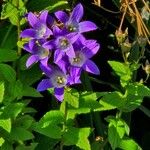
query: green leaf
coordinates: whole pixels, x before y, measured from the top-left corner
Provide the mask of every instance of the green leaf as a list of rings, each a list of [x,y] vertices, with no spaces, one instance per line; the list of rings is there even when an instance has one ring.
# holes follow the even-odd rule
[[[121,140],[121,141],[119,145],[119,149],[120,148],[123,150],[131,150],[129,149],[136,150],[142,150],[142,149],[134,140],[128,138]]]
[[[42,0],[44,1],[38,0],[30,0],[28,4],[27,5],[27,9],[30,11],[37,11],[46,10],[53,11],[61,9],[64,9],[68,7],[68,3],[67,0],[57,0],[53,1],[49,0]]]
[[[125,94],[126,98],[126,101],[124,106],[122,107],[123,111],[127,111],[128,112],[132,111],[141,105],[142,102],[144,97],[146,96],[150,96],[150,89],[142,84],[138,83],[131,83],[133,84],[129,84],[126,88],[127,90]]]
[[[14,61],[18,58],[17,53],[15,50],[12,50],[0,48],[0,62],[7,62]]]
[[[21,127],[25,129],[26,129],[30,128],[32,124],[34,121],[34,120],[31,116],[27,115],[23,115],[25,116],[22,116],[16,119],[14,123],[15,125],[15,127]]]
[[[16,73],[14,69],[10,66],[6,64],[0,64],[0,75],[1,75],[9,82],[14,82],[16,79]]]
[[[4,90],[5,90],[4,86],[4,82],[0,82],[0,103],[2,103],[4,95]]]
[[[35,150],[38,144],[39,143],[31,143],[31,145],[29,146],[21,145],[17,146],[15,150]]]
[[[53,139],[48,137],[41,134],[38,134],[37,138],[36,136],[36,142],[38,142],[37,148],[35,149],[39,150],[43,150],[41,149],[46,150],[55,150],[55,146],[57,145],[59,141],[57,139]]]
[[[35,131],[45,135],[46,136],[51,137],[49,138],[60,139],[62,134],[61,132],[62,130],[62,125],[64,121],[64,117],[62,112],[61,111],[53,110],[54,111],[50,111],[45,114],[38,123],[36,123],[33,127],[33,128]]]
[[[79,106],[79,95],[78,91],[72,88],[73,89],[66,89],[64,95],[64,101],[65,101],[73,107],[76,108],[80,107]]]
[[[17,80],[17,81],[11,84],[9,88],[9,92],[10,96],[12,96],[15,100],[15,98],[20,99],[22,98],[23,94],[23,89],[24,91],[23,86],[20,80]]]
[[[0,148],[2,146],[5,141],[1,136],[0,141]]]
[[[11,133],[10,134],[10,138],[13,140],[19,141],[17,140],[21,141],[19,140],[24,141],[29,140],[34,138],[33,134],[27,130],[23,128],[17,127],[13,127]]]
[[[80,99],[80,108],[83,107],[84,108],[88,108],[93,111],[94,110],[100,109],[102,106],[97,100],[101,97],[103,97],[101,96],[105,93],[101,92],[85,92],[81,94]]]
[[[118,132],[117,132],[115,127],[114,126],[110,126],[108,130],[108,139],[110,143],[113,150],[115,150],[119,145],[121,141],[121,138],[119,136]]]
[[[12,144],[6,141],[5,141],[2,146],[1,149],[2,150],[13,150],[13,148]]]
[[[38,65],[35,65],[33,66],[29,69],[22,71],[21,70],[20,76],[20,78],[21,82],[25,85],[29,85],[27,86],[31,85],[36,82],[42,77],[42,73],[41,70],[40,70]],[[25,60],[23,64],[25,65]],[[23,70],[23,68],[21,69]]]
[[[16,7],[12,4],[8,2],[5,4],[3,4],[1,15],[1,19],[5,19],[9,18],[10,22],[14,25],[17,25],[19,20],[18,15],[18,11]]]
[[[26,86],[23,87],[23,96],[37,97],[43,97],[37,90],[31,87],[26,85]]]
[[[6,131],[10,133],[11,129],[11,122],[10,118],[8,119],[0,119],[0,127],[1,127],[6,130]]]
[[[13,118],[13,119],[17,117],[21,112],[24,107],[24,104],[22,103],[17,103],[13,104],[9,104],[9,105],[4,107],[4,108],[1,115],[0,114],[0,118],[4,119]]]
[[[0,36],[0,45],[1,49],[5,49],[9,50],[7,49],[11,50],[15,48],[16,47],[17,39],[17,30],[13,25],[9,25],[5,24],[0,28],[0,35],[2,35],[4,36]]]
[[[69,129],[68,127],[63,135],[63,141],[64,145],[70,146],[71,145],[75,145],[84,150],[90,150],[91,148],[90,149],[90,144],[88,138],[89,134],[90,136],[91,129],[89,128],[78,128],[70,127]]]
[[[129,129],[128,125],[122,120],[123,119],[111,117],[107,117],[107,119],[106,119],[109,123],[108,134],[108,138],[110,143],[112,147],[112,149],[114,149],[118,147],[120,143],[122,138],[123,138],[125,134],[129,135]]]
[[[74,119],[77,114],[83,114],[90,113],[92,111],[101,111],[102,109],[102,105],[100,104],[99,103],[97,100],[99,98],[105,93],[102,92],[82,92],[84,93],[80,94],[79,99],[79,108],[69,108],[68,111],[67,115],[67,119]]]
[[[3,4],[2,6],[1,19],[5,19],[9,18],[10,22],[14,25],[18,25],[19,20],[20,22],[19,17],[24,15],[26,12],[26,7],[25,9],[24,4],[22,0],[14,0],[10,2],[9,1]]]
[[[128,85],[127,84],[127,82],[131,80],[132,72],[130,70],[129,66],[126,64],[120,62],[114,61],[108,61],[109,64],[118,76],[120,77],[122,86]]]
[[[110,92],[105,95],[100,99],[100,103],[103,107],[103,110],[109,110],[117,108],[121,108],[119,107],[124,106],[125,100],[123,96],[120,92]]]

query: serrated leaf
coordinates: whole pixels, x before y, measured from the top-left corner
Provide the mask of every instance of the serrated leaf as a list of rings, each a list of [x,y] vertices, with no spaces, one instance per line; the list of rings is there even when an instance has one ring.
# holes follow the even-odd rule
[[[74,89],[69,89],[71,90],[65,90],[64,97],[64,101],[65,101],[73,107],[76,108],[80,107],[79,106],[79,95],[78,91]]]
[[[0,119],[0,127],[1,127],[7,131],[9,134],[11,130],[11,122],[10,118],[8,119]]]
[[[131,73],[129,66],[126,64],[120,62],[114,61],[108,61],[109,64],[118,76],[120,77],[122,86],[125,86],[129,80],[131,80],[132,71]]]
[[[19,99],[22,98],[23,94],[23,85],[20,80],[17,80],[17,81],[9,85],[9,93],[15,100],[15,98]]]
[[[17,140],[18,141],[19,140],[24,141],[29,140],[34,138],[33,134],[27,130],[23,128],[17,127],[13,127],[11,133],[10,134],[10,138],[13,140]]]
[[[22,116],[16,119],[14,123],[16,127],[21,127],[25,129],[26,129],[30,128],[32,124],[34,121],[34,120],[31,116],[27,115],[23,115],[25,116]]]
[[[123,150],[129,150],[129,148],[133,150],[142,150],[142,149],[134,140],[127,138],[126,138],[122,140],[121,141],[119,145],[119,149],[120,148]]]
[[[26,7],[25,9],[24,4],[22,0],[14,0],[10,2],[9,1],[5,2],[2,6],[1,19],[5,19],[9,18],[10,22],[14,25],[18,25],[19,21],[20,22],[19,18],[20,19],[19,17],[24,15],[26,11]]]
[[[16,103],[14,104],[9,104],[9,105],[4,107],[4,108],[1,115],[0,114],[0,118],[4,119],[13,118],[13,119],[17,117],[19,114],[19,112],[20,114],[25,105],[22,103]]]
[[[4,49],[0,48],[0,62],[6,62],[15,61],[18,57],[17,52],[14,50]]]
[[[114,149],[118,147],[121,141],[125,134],[129,135],[129,129],[128,125],[124,122],[125,121],[119,118],[111,117],[107,117],[106,119],[109,123],[108,134],[108,138],[110,143],[112,147],[112,149]]]
[[[122,106],[124,106],[125,101],[123,95],[122,97],[121,93],[117,92],[112,92],[108,93],[105,95],[100,99],[100,103],[104,108],[102,109],[108,110],[118,108]]]
[[[16,73],[14,69],[10,66],[6,64],[0,64],[0,75],[4,75],[2,76],[9,82],[14,82],[16,79]]]
[[[61,111],[57,111],[56,110],[48,112],[40,119],[40,121],[33,126],[33,128],[35,131],[45,135],[51,138],[58,139],[60,139],[62,134],[61,132],[62,130],[62,125],[64,121],[64,117],[62,112]]]
[[[110,126],[108,130],[108,139],[110,143],[113,150],[115,150],[119,145],[121,141],[121,138],[119,136],[118,132],[117,132],[115,127],[114,126]]]
[[[37,97],[43,97],[37,90],[29,86],[24,86],[23,89],[23,96]]]
[[[0,103],[2,103],[4,95],[4,90],[5,90],[4,86],[4,82],[0,82]]]
[[[8,2],[5,4],[3,4],[3,6],[1,14],[1,19],[5,19],[9,18],[10,22],[14,25],[17,25],[19,20],[18,15],[18,11],[16,7],[12,4]]]
[[[126,102],[124,106],[122,107],[123,111],[127,111],[128,112],[132,111],[140,106],[142,102],[144,97],[146,96],[150,96],[150,89],[142,84],[136,83],[132,83],[134,84],[129,84],[126,88],[127,90],[125,94],[126,98]]]
[[[90,136],[91,129],[89,128],[77,128],[71,127],[67,129],[63,135],[63,141],[64,145],[70,146],[71,145],[75,145],[84,150],[89,150],[91,149],[90,146],[88,138],[89,134]]]

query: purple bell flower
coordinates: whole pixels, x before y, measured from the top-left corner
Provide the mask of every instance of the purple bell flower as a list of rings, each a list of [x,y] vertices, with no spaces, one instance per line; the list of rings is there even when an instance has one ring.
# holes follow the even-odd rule
[[[85,40],[84,42],[79,40],[74,44],[75,50],[76,48],[75,55],[77,55],[73,58],[69,58],[69,61],[71,65],[73,70],[78,71],[79,68],[81,68],[86,71],[90,73],[98,75],[99,73],[100,75],[100,72],[98,68],[95,63],[91,60],[89,59],[96,54],[100,47],[100,45],[94,40]]]
[[[48,22],[50,22],[48,15],[48,11],[43,11],[40,15],[39,17],[38,17],[31,12],[29,12],[27,18],[32,28],[28,29],[27,29],[23,31],[22,32],[20,36],[23,38],[32,38],[36,39],[47,38],[51,35],[53,34],[51,30],[47,27],[47,19],[48,17]]]
[[[80,22],[82,18],[84,13],[83,6],[79,3],[73,10],[70,16],[70,17],[63,11],[57,11],[55,14],[56,18],[63,23],[64,23],[65,27],[66,28],[68,32],[75,32],[82,33],[95,30],[97,29],[97,27],[93,22],[89,21],[84,21]]]
[[[62,30],[60,30],[56,25],[53,29],[53,33],[55,38],[55,40],[52,40],[46,43],[45,44],[46,48],[47,47],[52,44],[55,46],[54,59],[54,63],[56,63],[57,64],[59,60],[61,60],[64,55],[66,55],[70,58],[74,58],[75,56],[74,47],[73,49],[73,44],[79,37],[80,36],[76,33],[73,33],[67,34]]]
[[[50,45],[48,50],[47,47],[44,47],[43,41],[37,41],[33,39],[34,40],[30,40],[29,43],[25,44],[24,47],[25,50],[32,54],[28,59],[26,63],[26,66],[27,68],[31,66],[32,64],[38,62],[39,60],[41,64],[45,66],[47,66],[47,64],[48,60],[51,55],[53,46],[50,47]]]
[[[41,68],[44,72],[48,78],[49,79],[43,79],[38,85],[37,90],[39,91],[43,91],[49,88],[54,88],[54,96],[60,101],[62,101],[64,98],[64,89],[68,82],[68,77],[59,67],[55,66],[50,66],[50,68],[49,68],[42,66],[41,67]]]

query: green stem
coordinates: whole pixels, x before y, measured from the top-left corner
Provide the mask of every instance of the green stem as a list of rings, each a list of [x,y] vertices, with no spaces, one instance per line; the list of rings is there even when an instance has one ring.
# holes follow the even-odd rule
[[[104,137],[104,133],[103,124],[101,117],[101,113],[99,112],[94,112],[92,116],[93,116],[93,120],[95,127],[96,133],[100,136]]]
[[[90,112],[92,113],[91,116],[92,114],[91,120],[92,118],[91,124],[92,122],[91,127],[95,126],[95,129],[97,133],[101,136],[105,135],[104,134],[103,131],[104,133],[103,124],[103,123],[101,119],[101,113],[99,112],[92,112],[94,113]],[[84,86],[85,90],[89,91],[93,91],[90,79],[87,73],[84,72],[83,78],[84,84]],[[94,122],[94,126],[93,124]]]
[[[62,104],[63,106],[62,105],[63,109],[62,109],[65,117],[63,125],[63,127],[62,131],[65,132],[66,128],[67,114],[67,110],[68,106],[67,108],[67,102],[64,100]],[[60,150],[63,150],[63,146],[64,146],[63,142],[63,138],[62,137],[60,144]]]
[[[20,15],[18,10],[18,15],[17,28],[18,37],[18,41],[20,41],[20,34],[21,30],[20,23]],[[22,50],[18,45],[18,56],[21,56]],[[17,7],[19,10],[19,0],[17,2]]]

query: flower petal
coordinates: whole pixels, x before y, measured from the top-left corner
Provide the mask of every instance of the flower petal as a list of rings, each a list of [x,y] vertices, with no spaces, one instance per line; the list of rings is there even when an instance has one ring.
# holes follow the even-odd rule
[[[64,98],[64,87],[62,88],[55,88],[54,90],[54,94],[56,98],[60,101],[62,101]]]
[[[52,72],[52,69],[50,65],[48,66],[46,66],[42,64],[40,64],[40,67],[42,71],[46,74],[46,76],[50,77]]]
[[[57,11],[55,14],[56,18],[59,20],[63,23],[67,22],[69,19],[68,15],[63,11]]]
[[[41,60],[40,61],[43,66],[47,66],[48,60],[50,58],[47,57]]]
[[[33,39],[29,41],[29,45],[30,49],[33,49],[34,45],[35,47],[36,41],[37,40]]]
[[[99,69],[98,68],[94,62],[90,60],[87,60],[83,67],[84,70],[93,74],[99,75],[100,73]]]
[[[80,37],[80,34],[76,33],[71,33],[67,35],[66,36],[72,44]]]
[[[54,63],[58,64],[56,63],[62,58],[63,54],[63,52],[59,50],[56,50],[54,54]]]
[[[75,58],[76,55],[75,54],[74,49],[72,45],[71,45],[67,48],[66,53],[66,55],[71,58]]]
[[[51,84],[49,79],[43,79],[38,85],[37,90],[39,91],[43,91],[49,88],[52,88],[53,87],[52,84]]]
[[[66,74],[67,73],[67,69],[68,65],[69,65],[67,61],[67,57],[65,57],[65,59],[58,60],[60,61],[56,64],[60,67],[58,68],[62,68],[60,69]]]
[[[76,84],[77,84],[81,83],[80,78],[81,72],[81,68],[75,67],[70,67],[69,72],[70,72],[70,76],[68,78],[69,85]]]
[[[52,50],[54,47],[54,40],[50,40],[52,41],[45,42],[42,46],[43,47],[46,49]]]
[[[82,33],[92,31],[97,29],[97,27],[93,22],[89,21],[82,21],[84,22],[80,22],[79,25],[79,29],[80,33]]]
[[[53,32],[54,36],[60,36],[64,35],[64,31],[59,28],[60,27],[54,26],[53,28]]]
[[[88,43],[85,49],[85,51],[83,50],[85,55],[88,57],[86,58],[90,58],[96,54],[100,48],[100,45],[98,43],[94,43],[90,42],[92,43],[88,45]]]
[[[43,10],[41,14],[40,15],[40,20],[42,23],[46,24],[47,19],[48,15],[48,11],[46,9],[44,12]]]
[[[24,44],[23,48],[30,53],[34,53],[33,52],[31,48],[30,50],[29,43],[25,43],[27,44]]]
[[[82,19],[84,11],[83,10],[83,6],[81,4],[77,4],[79,5],[75,5],[77,6],[74,8],[70,18],[72,19],[70,20],[73,20],[74,22],[74,20],[78,22]]]
[[[54,18],[52,16],[48,15],[47,18],[47,22],[48,26],[52,26],[54,22]]]
[[[31,65],[39,60],[37,55],[33,55],[29,57],[26,63],[26,66],[27,68],[31,66]]]
[[[24,38],[36,37],[36,31],[32,29],[27,29],[23,31],[22,31],[20,35],[23,39]]]
[[[48,28],[46,28],[46,31],[45,36],[48,37],[51,35],[53,35],[53,32]]]
[[[38,21],[37,17],[31,12],[28,13],[28,19],[29,23],[33,28],[35,25]]]

